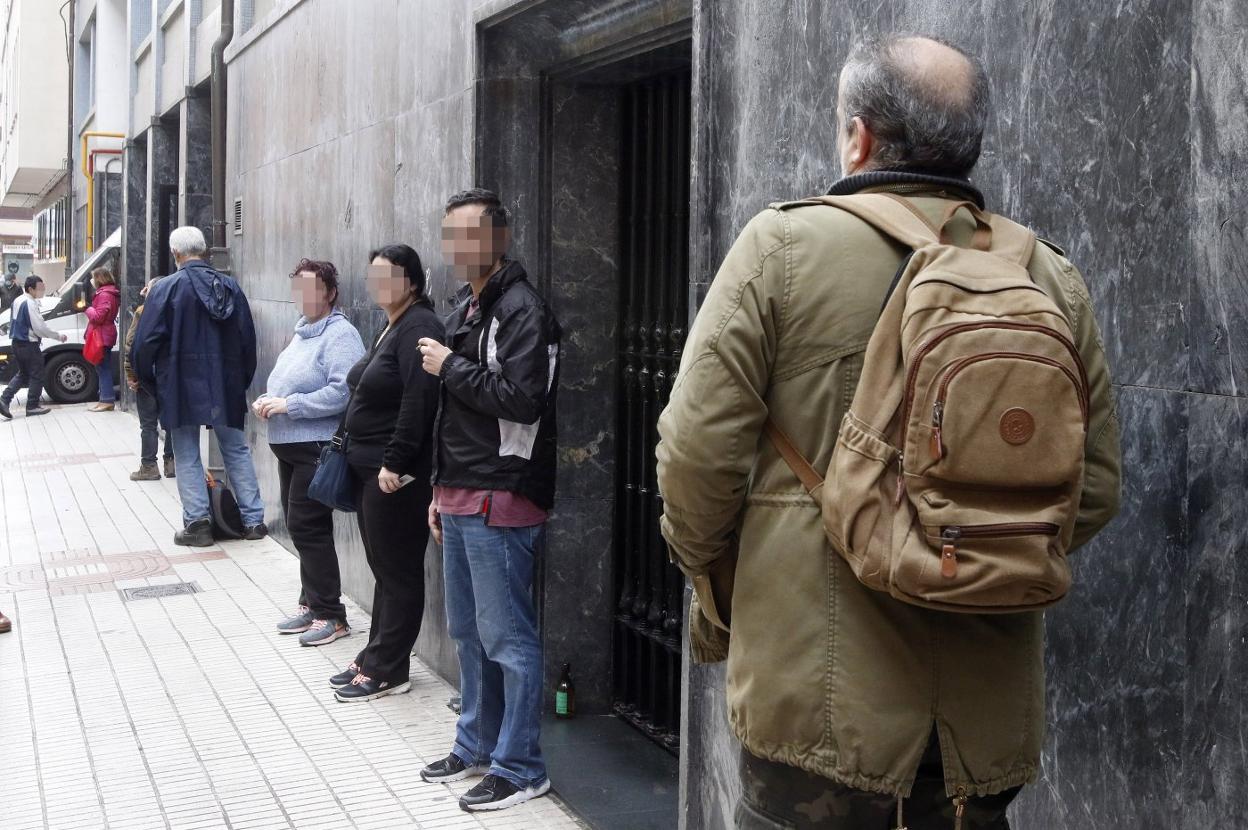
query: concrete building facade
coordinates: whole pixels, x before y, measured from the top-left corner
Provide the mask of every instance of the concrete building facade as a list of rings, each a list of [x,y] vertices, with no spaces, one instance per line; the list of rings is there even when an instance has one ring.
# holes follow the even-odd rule
[[[69,69],[67,24],[55,4],[31,0],[6,0],[0,4],[0,21],[4,25],[0,52],[0,207],[19,209],[38,216],[30,234],[38,240],[31,250],[35,256],[29,269],[56,287],[63,280],[68,250],[68,205],[66,194],[68,77]]]
[[[1013,216],[1070,251],[1092,288],[1122,411],[1127,478],[1123,516],[1075,561],[1077,589],[1049,618],[1049,730],[1043,782],[1019,800],[1016,827],[1231,826],[1248,793],[1248,660],[1243,655],[1248,540],[1231,504],[1248,476],[1242,285],[1248,250],[1240,208],[1245,197],[1248,9],[1229,0],[1131,0],[1107,11],[1064,0],[1024,5],[996,0],[957,7],[933,0],[886,6],[843,0],[762,4],[730,0],[242,0],[229,50],[227,182],[232,264],[252,303],[261,342],[257,392],[296,322],[286,276],[303,255],[333,260],[343,273],[342,301],[366,338],[381,328],[362,281],[367,251],[383,242],[406,241],[422,254],[440,310],[456,286],[439,258],[440,207],[448,194],[476,183],[500,191],[516,218],[515,247],[568,330],[560,398],[560,483],[539,585],[549,684],[563,661],[575,666],[582,712],[617,712],[681,753],[682,827],[729,828],[740,756],[725,719],[723,668],[692,666],[680,648],[684,584],[663,563],[652,474],[653,419],[665,400],[684,333],[732,240],[750,216],[772,201],[823,192],[836,177],[835,77],[854,36],[878,30],[925,30],[948,36],[983,56],[993,82],[994,111],[977,180],[993,209]],[[130,287],[169,268],[163,239],[176,223],[210,228],[207,53],[221,21],[212,0],[130,0],[128,7],[130,94],[125,180],[125,273]],[[439,551],[431,546],[424,556],[429,600],[418,652],[441,673],[456,678],[454,651],[445,633]],[[336,533],[348,593],[367,601],[372,585],[353,523],[340,516]],[[249,429],[274,529],[281,534],[276,464],[266,455],[264,424]]]

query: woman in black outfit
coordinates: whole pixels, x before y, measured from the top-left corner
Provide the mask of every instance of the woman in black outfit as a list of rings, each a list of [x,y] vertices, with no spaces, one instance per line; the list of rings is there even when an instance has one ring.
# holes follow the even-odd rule
[[[424,608],[424,558],[429,532],[425,516],[431,499],[432,430],[438,403],[439,380],[422,370],[418,341],[423,337],[444,338],[444,329],[425,293],[424,271],[416,250],[400,243],[371,252],[367,283],[370,294],[389,320],[368,354],[350,370],[346,379],[353,394],[346,416],[347,458],[356,479],[357,518],[367,558],[376,582],[368,644],[347,669],[330,679],[339,701],[360,701],[409,691],[410,654],[420,629]]]

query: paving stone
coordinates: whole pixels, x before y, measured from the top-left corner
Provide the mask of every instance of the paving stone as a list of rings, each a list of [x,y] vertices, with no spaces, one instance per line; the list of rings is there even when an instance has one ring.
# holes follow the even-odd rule
[[[19,417],[0,430],[0,469],[22,471],[0,477],[5,520],[0,525],[0,576],[11,580],[16,565],[29,577],[18,586],[0,581],[0,608],[15,620],[14,632],[0,637],[0,734],[4,734],[6,777],[0,800],[2,830],[148,830],[220,830],[305,830],[581,828],[553,796],[495,814],[464,814],[455,801],[474,781],[439,787],[419,781],[419,768],[445,755],[453,739],[455,716],[444,705],[453,690],[413,658],[411,693],[366,704],[339,704],[325,682],[352,659],[368,635],[369,616],[348,601],[352,636],[318,649],[306,649],[273,630],[298,593],[298,561],[275,541],[229,542],[194,552],[171,544],[181,518],[175,481],[132,483],[127,476],[137,459],[138,424],[128,413],[89,416],[83,406],[62,406],[30,425]],[[120,588],[197,582],[198,594],[123,601]],[[27,677],[43,679],[45,691],[32,697]],[[30,446],[39,446],[39,463],[31,463]]]

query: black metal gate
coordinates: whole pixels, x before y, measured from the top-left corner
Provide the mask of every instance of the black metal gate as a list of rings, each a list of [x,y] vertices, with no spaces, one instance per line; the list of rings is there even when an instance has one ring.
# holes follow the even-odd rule
[[[620,376],[619,447],[617,494],[615,669],[615,711],[674,752],[679,748],[683,600],[684,576],[669,562],[659,523],[663,505],[656,484],[657,419],[667,401],[685,339],[688,310],[688,223],[690,152],[690,74],[684,72],[643,81],[625,89],[622,182]]]

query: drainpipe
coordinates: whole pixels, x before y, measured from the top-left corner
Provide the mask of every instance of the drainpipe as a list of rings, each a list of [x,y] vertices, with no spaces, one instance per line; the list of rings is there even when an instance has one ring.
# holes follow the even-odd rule
[[[212,257],[214,265],[228,271],[229,267],[226,240],[226,112],[227,72],[224,53],[234,36],[234,0],[220,0],[221,30],[212,47],[211,86],[211,177],[213,212],[212,243]]]
[[[126,139],[125,133],[98,131],[87,131],[82,134],[82,151],[81,156],[82,171],[87,185],[87,200],[85,238],[85,252],[89,254],[95,250],[94,217],[94,169],[93,158],[95,154],[101,152],[120,153],[120,150],[110,151],[88,151],[88,145],[89,139],[97,137]]]
[[[67,44],[68,80],[67,131],[67,150],[65,163],[66,177],[66,196],[67,215],[65,225],[65,281],[68,282],[73,272],[72,260],[73,246],[73,183],[74,168],[73,161],[75,128],[74,107],[75,77],[74,66],[74,57],[76,37],[76,10],[77,0],[69,0]]]

